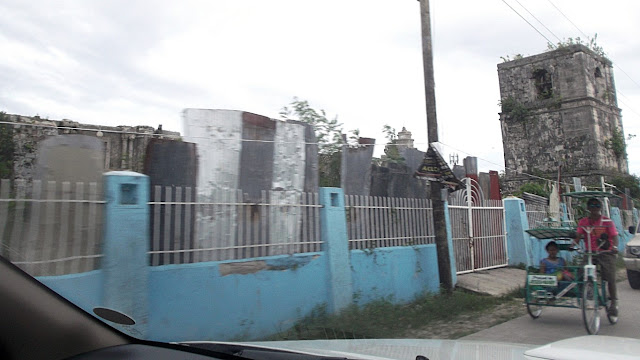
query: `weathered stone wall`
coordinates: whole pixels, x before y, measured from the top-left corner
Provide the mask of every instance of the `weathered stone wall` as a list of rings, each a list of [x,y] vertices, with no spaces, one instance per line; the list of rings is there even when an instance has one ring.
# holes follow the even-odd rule
[[[418,179],[413,176],[416,170],[401,164],[390,163],[385,167],[371,165],[371,183],[370,196],[406,198],[430,198],[428,183],[427,181]]]
[[[358,143],[365,146],[355,147],[343,146],[341,153],[342,158],[341,163],[341,187],[346,195],[356,195],[369,196],[371,185],[371,166],[374,149],[375,139],[369,138],[360,138]]]
[[[620,110],[617,106],[611,62],[581,45],[573,45],[538,55],[499,64],[498,69],[502,104],[501,121],[506,170],[505,185],[509,188],[528,179],[522,172],[552,178],[557,175],[558,169],[562,165],[562,173],[569,177],[581,177],[612,173],[629,173],[626,158],[615,152],[607,143],[618,134],[624,139]]]
[[[14,148],[13,157],[13,178],[30,181],[39,176],[36,169],[42,142],[48,138],[61,135],[83,135],[101,139],[103,155],[100,171],[121,170],[130,170],[142,172],[144,168],[144,158],[147,144],[154,135],[161,138],[178,139],[180,133],[158,130],[148,126],[121,126],[113,127],[84,124],[68,120],[52,120],[9,114],[5,116],[5,121],[12,123],[7,125],[12,127]],[[75,177],[67,180],[75,180]]]

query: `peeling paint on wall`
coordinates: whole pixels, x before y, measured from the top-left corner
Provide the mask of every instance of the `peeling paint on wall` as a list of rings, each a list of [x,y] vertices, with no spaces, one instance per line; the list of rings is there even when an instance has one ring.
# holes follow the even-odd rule
[[[222,110],[187,109],[183,113],[185,140],[198,144],[197,201],[203,203],[220,203],[237,202],[238,179],[242,146],[241,138],[242,130],[242,111]],[[219,207],[211,208],[199,209],[196,215],[196,235],[195,242],[198,248],[203,249],[222,247],[228,247],[236,243],[235,223],[236,219],[235,206],[223,209]],[[218,252],[208,252],[200,251],[195,254],[198,261],[210,261],[228,257]]]
[[[225,276],[233,274],[245,275],[255,273],[267,269],[267,264],[263,259],[258,261],[253,261],[232,263],[228,263],[218,264],[219,272],[221,276]]]
[[[185,109],[183,113],[183,120],[185,140],[197,144],[198,148],[198,179],[197,183],[199,195],[205,201],[210,198],[212,189],[237,189],[240,160],[240,153],[242,149],[241,135],[242,131],[242,112],[229,110]]]
[[[285,122],[246,112],[227,110],[185,109],[183,116],[186,140],[198,144],[198,201],[206,203],[226,203],[270,201],[277,206],[269,206],[268,225],[265,229],[273,246],[267,247],[269,255],[288,254],[293,253],[298,239],[302,212],[299,206],[282,205],[299,203],[303,192],[318,189],[306,189],[308,168],[317,165],[317,157],[308,158],[306,140],[308,136],[308,125],[297,122]],[[246,224],[237,224],[236,206],[217,206],[212,209],[199,209],[196,218],[196,242],[201,249],[228,247],[237,243],[237,227],[244,228]],[[199,261],[220,260],[230,258],[223,254],[214,256],[205,252],[198,252]],[[270,197],[264,195],[271,190]]]

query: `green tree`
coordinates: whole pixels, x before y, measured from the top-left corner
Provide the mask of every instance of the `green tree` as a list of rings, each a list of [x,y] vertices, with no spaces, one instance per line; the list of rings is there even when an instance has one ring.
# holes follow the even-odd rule
[[[397,133],[395,129],[388,125],[383,125],[383,132],[388,141],[384,149],[385,155],[384,161],[390,163],[405,164],[405,159],[401,155],[399,150],[397,146],[397,139],[398,141]]]
[[[343,143],[342,130],[342,124],[338,122],[337,116],[331,119],[328,118],[326,112],[322,109],[318,111],[311,107],[308,101],[299,99],[295,96],[291,103],[281,109],[280,116],[286,120],[298,120],[310,124],[314,129],[317,139],[319,155],[319,186],[324,187],[340,187],[341,155],[341,151]],[[358,130],[353,130],[352,136],[359,136]]]
[[[0,124],[0,178],[5,179],[9,179],[12,177],[13,171],[14,141],[13,143],[13,128],[8,124]],[[7,121],[7,117],[4,112],[0,112],[0,121]]]
[[[320,154],[332,154],[340,151],[343,142],[342,135],[342,124],[338,123],[337,116],[332,119],[327,118],[326,112],[322,109],[318,111],[312,108],[306,100],[301,100],[296,97],[294,97],[292,102],[287,106],[283,107],[280,112],[280,116],[286,120],[298,120],[312,125],[315,131]]]
[[[640,177],[634,174],[621,174],[616,176],[615,176],[608,180],[611,184],[615,186],[619,191],[624,192],[627,187],[630,192],[630,196],[635,199],[640,199]]]
[[[515,192],[514,195],[520,197],[524,192],[537,195],[549,198],[550,192],[546,188],[545,184],[537,182],[529,182],[531,183],[526,183],[521,186],[518,191]]]

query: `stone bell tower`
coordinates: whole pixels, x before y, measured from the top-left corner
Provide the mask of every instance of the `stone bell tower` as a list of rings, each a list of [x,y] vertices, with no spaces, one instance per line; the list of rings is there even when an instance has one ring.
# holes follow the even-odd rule
[[[605,175],[628,172],[621,112],[618,108],[611,61],[582,45],[569,45],[552,51],[499,64],[498,71],[501,96],[501,111],[500,115],[506,171],[505,184],[507,188],[516,188],[523,182],[531,180],[524,173],[555,179],[560,168],[564,180],[570,181],[570,177],[582,177],[587,182]]]

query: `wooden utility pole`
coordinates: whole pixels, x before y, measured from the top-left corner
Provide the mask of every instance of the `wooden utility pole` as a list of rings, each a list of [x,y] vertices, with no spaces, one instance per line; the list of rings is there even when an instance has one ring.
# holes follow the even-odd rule
[[[430,19],[429,0],[418,0],[420,4],[422,31],[423,65],[424,70],[425,86],[426,109],[428,130],[428,143],[439,142],[438,135],[436,110],[435,87],[433,60],[432,41]]]
[[[423,63],[424,69],[426,106],[428,133],[428,140],[429,144],[438,142],[438,135],[436,111],[435,88],[432,45],[430,19],[429,0],[418,0],[420,4],[422,31]],[[453,290],[453,285],[449,250],[446,229],[444,202],[442,199],[442,184],[437,181],[431,181],[430,183],[435,232],[435,239],[437,252],[438,264],[441,285],[447,294],[451,294]]]

